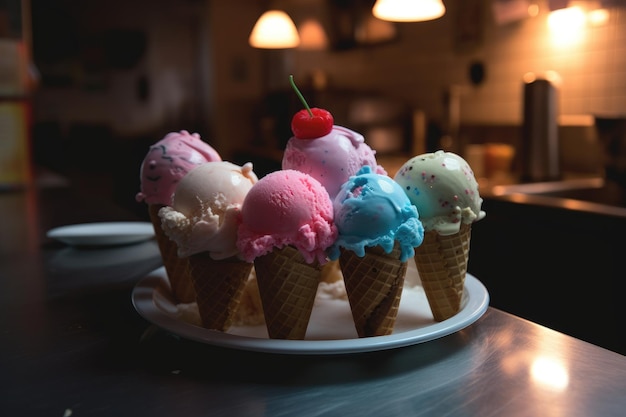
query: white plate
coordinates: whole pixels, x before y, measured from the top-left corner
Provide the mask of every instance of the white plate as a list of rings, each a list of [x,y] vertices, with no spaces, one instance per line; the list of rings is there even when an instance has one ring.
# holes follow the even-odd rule
[[[56,271],[68,272],[75,271],[77,272],[89,270],[96,270],[106,268],[126,268],[133,264],[138,264],[147,263],[155,259],[161,259],[159,249],[156,240],[148,240],[131,245],[114,245],[103,247],[98,247],[96,251],[95,249],[71,246],[64,247],[56,251],[49,261],[49,265]],[[160,264],[152,262],[155,267]],[[88,280],[91,277],[83,277]]]
[[[70,245],[81,246],[101,246],[118,245],[134,243],[150,239],[154,236],[154,232],[153,225],[148,222],[102,222],[98,223],[93,223],[79,224],[64,226],[49,230],[46,235],[50,238],[55,239]]]
[[[264,325],[231,327],[226,333],[202,328],[183,318],[185,315],[171,299],[170,288],[164,268],[159,268],[141,280],[134,289],[132,295],[133,304],[138,313],[152,323],[176,335],[199,342],[222,347],[269,353],[322,355],[367,352],[403,347],[430,341],[457,332],[478,320],[486,312],[489,302],[489,294],[481,282],[469,274],[466,276],[464,297],[461,311],[453,317],[442,322],[435,322],[431,313],[421,286],[415,285],[404,289],[394,330],[391,335],[363,338],[358,338],[353,323],[348,300],[324,297],[319,291],[311,316],[305,340],[285,340],[269,339]],[[406,274],[417,274],[410,267]],[[407,283],[412,279],[407,275]]]

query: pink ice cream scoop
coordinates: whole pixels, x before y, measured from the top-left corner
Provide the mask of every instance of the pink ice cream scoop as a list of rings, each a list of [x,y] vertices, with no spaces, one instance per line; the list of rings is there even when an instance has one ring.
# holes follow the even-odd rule
[[[192,169],[205,162],[222,161],[217,151],[201,139],[197,133],[191,134],[184,130],[179,132],[173,132],[168,134],[162,139],[150,147],[149,151],[143,161],[140,172],[141,190],[135,197],[138,202],[144,201],[148,204],[170,205],[175,188],[181,179]]]
[[[377,164],[374,151],[366,144],[362,135],[345,127],[334,125],[330,133],[324,136],[312,139],[301,139],[294,136],[287,143],[282,162],[282,169],[291,169],[303,172],[318,180],[326,188],[332,200],[337,195],[341,187],[351,176],[356,174],[362,166],[368,165],[379,174],[386,175],[384,168]]]
[[[243,203],[238,232],[237,246],[243,259],[250,262],[257,258],[270,252],[275,248],[281,248],[287,245],[293,246],[299,250],[306,262],[311,263],[316,259],[322,264],[327,262],[325,250],[334,243],[337,236],[337,229],[333,221],[333,206],[327,191],[317,180],[307,174],[294,170],[282,170],[272,172],[259,180],[249,191]]]

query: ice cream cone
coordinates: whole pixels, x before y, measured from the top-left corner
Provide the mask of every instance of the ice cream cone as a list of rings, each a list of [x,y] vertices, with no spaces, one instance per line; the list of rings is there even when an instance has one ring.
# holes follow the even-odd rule
[[[259,325],[264,324],[263,310],[255,271],[252,267],[249,278],[245,285],[235,317],[233,321],[233,326]]]
[[[159,248],[164,266],[170,283],[172,295],[177,303],[188,303],[196,301],[196,295],[189,273],[189,262],[187,258],[180,258],[177,253],[178,248],[176,243],[168,238],[161,226],[161,220],[158,214],[163,205],[153,204],[149,206],[149,215],[155,231],[155,235]]]
[[[381,246],[367,247],[364,257],[359,257],[355,252],[342,248],[339,260],[356,329],[359,337],[366,337],[392,334],[397,316],[407,267],[407,262],[400,262],[401,250],[397,242],[390,254],[386,254]]]
[[[225,331],[231,326],[239,305],[241,297],[249,277],[253,264],[241,260],[235,257],[222,260],[214,260],[207,252],[189,256],[190,275],[196,292],[196,298],[203,328]]]
[[[328,262],[322,266],[320,282],[333,283],[340,281],[343,279],[340,267],[338,260],[334,260]]]
[[[310,264],[305,261],[301,253],[295,248],[291,246],[286,246],[254,259],[254,264],[269,337],[273,339],[287,339],[300,340],[304,339],[315,299],[321,275],[321,267],[318,262]]]
[[[416,248],[415,260],[419,275],[432,312],[436,321],[443,321],[457,314],[460,310],[469,255],[469,248],[471,232],[471,224],[462,224],[459,233],[447,236],[441,236],[435,231],[426,231],[422,245]]]

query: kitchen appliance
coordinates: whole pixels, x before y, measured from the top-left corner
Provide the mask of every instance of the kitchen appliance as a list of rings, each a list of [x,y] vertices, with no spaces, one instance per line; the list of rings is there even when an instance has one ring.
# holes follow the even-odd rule
[[[528,182],[552,181],[560,179],[561,174],[560,167],[560,162],[558,128],[558,92],[552,77],[538,77],[526,74],[523,89],[523,117],[521,161],[522,165],[522,180]]]

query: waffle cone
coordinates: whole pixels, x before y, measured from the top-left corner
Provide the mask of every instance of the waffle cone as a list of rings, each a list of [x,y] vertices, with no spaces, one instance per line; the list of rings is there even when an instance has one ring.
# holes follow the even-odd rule
[[[308,265],[296,247],[286,246],[255,259],[254,264],[267,328],[269,337],[273,339],[284,339],[301,340],[305,337],[321,276],[321,266],[316,262]]]
[[[423,243],[416,249],[415,260],[419,275],[432,312],[436,321],[443,321],[453,316],[459,312],[464,289],[464,284],[469,256],[469,248],[471,233],[471,225],[462,224],[459,233],[448,236],[441,236],[435,231],[429,231],[425,233]]]
[[[189,256],[189,262],[191,277],[196,293],[196,299],[201,320],[202,326],[209,329],[225,331],[231,326],[235,317],[244,289],[253,266],[252,263],[245,262],[235,257],[222,260],[215,260],[206,252]]]
[[[346,290],[356,329],[359,337],[365,337],[387,335],[392,333],[396,320],[408,263],[400,261],[401,250],[397,242],[391,253],[386,254],[380,246],[366,248],[365,257],[360,257],[351,250],[342,249],[339,260],[344,279]]]
[[[157,241],[161,256],[170,284],[173,297],[177,303],[190,303],[195,301],[196,297],[195,291],[190,277],[189,266],[189,262],[187,258],[180,258],[177,253],[178,249],[176,243],[168,238],[161,226],[161,221],[158,212],[163,205],[150,205],[149,210],[150,218],[154,228],[156,240]]]
[[[343,279],[338,259],[328,262],[322,266],[320,282],[331,283],[331,284],[339,281]]]
[[[264,324],[263,310],[259,292],[255,270],[252,268],[249,278],[244,288],[233,324],[236,326],[259,325]]]

